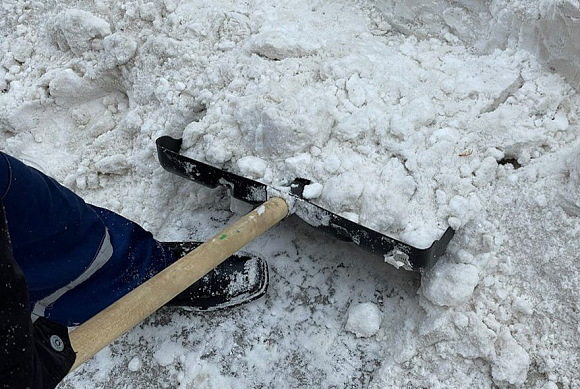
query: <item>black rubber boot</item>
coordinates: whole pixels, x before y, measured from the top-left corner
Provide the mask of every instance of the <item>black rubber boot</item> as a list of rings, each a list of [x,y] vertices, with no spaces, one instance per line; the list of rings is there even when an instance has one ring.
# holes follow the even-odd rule
[[[197,311],[210,311],[233,307],[255,300],[264,295],[267,289],[269,281],[269,276],[267,264],[261,257],[248,255],[233,255],[165,305],[170,306],[182,306]],[[200,245],[200,242],[164,242],[163,244],[170,248],[175,258],[180,258]]]

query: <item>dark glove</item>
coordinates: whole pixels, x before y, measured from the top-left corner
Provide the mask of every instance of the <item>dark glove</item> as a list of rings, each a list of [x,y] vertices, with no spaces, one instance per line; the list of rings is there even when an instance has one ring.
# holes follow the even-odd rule
[[[53,389],[69,371],[75,361],[75,354],[70,345],[67,328],[41,318],[32,324],[29,311],[29,299],[25,279],[20,268],[13,257],[3,206],[0,200],[0,388],[5,389]]]

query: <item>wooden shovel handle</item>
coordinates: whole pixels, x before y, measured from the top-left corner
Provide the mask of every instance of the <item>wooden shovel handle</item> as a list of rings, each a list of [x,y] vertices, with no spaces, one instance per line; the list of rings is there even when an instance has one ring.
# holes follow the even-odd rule
[[[288,206],[282,198],[272,198],[255,209],[176,262],[165,269],[93,317],[70,333],[71,344],[77,354],[75,363],[71,369],[72,371],[116,339],[128,331],[202,277],[248,243],[282,220],[288,213]]]

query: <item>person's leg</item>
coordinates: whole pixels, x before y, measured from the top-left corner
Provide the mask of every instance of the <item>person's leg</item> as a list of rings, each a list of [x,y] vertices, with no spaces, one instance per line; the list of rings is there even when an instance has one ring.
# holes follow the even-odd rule
[[[28,308],[29,302],[28,290],[23,273],[14,258],[8,233],[2,201],[0,199],[0,388],[54,388],[69,371],[75,360],[75,353],[71,347],[67,328],[43,318],[32,324]],[[49,339],[58,339],[64,347],[58,351],[49,345]],[[0,162],[0,184],[8,181],[3,180],[3,169],[7,166],[5,160]],[[0,185],[0,196],[6,187]]]
[[[81,198],[59,184],[53,179],[9,156],[0,153],[0,187],[4,204],[15,257],[24,272],[29,288],[32,309],[35,314],[66,325],[79,324],[100,311],[165,267],[173,261],[169,249],[162,246],[147,232],[136,224],[109,211],[86,204]]]
[[[32,316],[45,317],[60,324],[70,326],[82,323],[175,261],[177,256],[173,255],[174,245],[159,243],[146,231],[136,224],[110,211],[85,203],[81,198],[59,184],[53,179],[13,158],[0,153],[0,194],[4,203],[16,261],[21,266],[30,289]],[[266,262],[260,257],[234,256],[174,299],[171,304],[191,307],[200,310],[221,309],[251,301],[265,294],[268,283],[268,271]]]
[[[66,285],[85,271],[103,244],[105,236],[105,226],[96,214],[77,196],[40,172],[3,153],[0,157],[4,164],[2,171],[8,172],[8,185],[2,199],[4,204],[14,255],[23,270],[27,280],[31,301],[37,301]]]
[[[89,205],[96,213],[106,226],[110,237],[113,252],[106,264],[98,270],[89,278],[61,297],[51,308],[46,317],[58,322],[65,322],[69,325],[76,325],[82,323],[132,290],[175,261],[170,249],[157,242],[150,233],[146,231],[135,223],[105,209]]]

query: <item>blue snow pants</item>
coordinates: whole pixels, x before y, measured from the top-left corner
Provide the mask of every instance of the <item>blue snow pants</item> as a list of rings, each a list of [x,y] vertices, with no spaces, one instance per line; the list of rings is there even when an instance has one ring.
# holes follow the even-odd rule
[[[30,310],[33,317],[45,317],[66,326],[78,325],[108,306],[174,261],[170,250],[153,239],[152,235],[136,224],[110,211],[86,203],[78,196],[41,172],[8,155],[0,153],[0,197],[4,204],[14,257],[22,269],[30,293]]]

